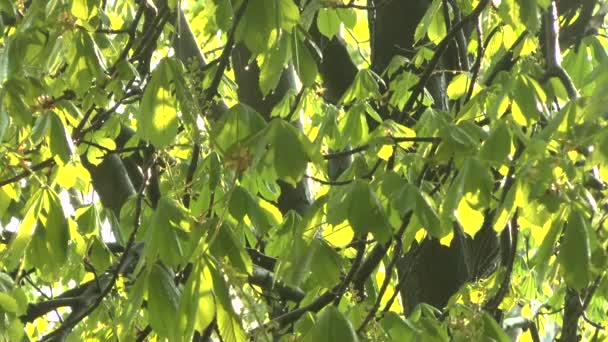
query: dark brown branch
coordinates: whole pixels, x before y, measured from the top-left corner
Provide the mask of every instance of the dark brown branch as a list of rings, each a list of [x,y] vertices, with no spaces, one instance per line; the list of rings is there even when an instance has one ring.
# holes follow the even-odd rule
[[[79,297],[69,297],[67,298],[57,298],[49,299],[39,303],[33,304],[28,305],[26,313],[22,316],[20,318],[22,322],[33,322],[37,318],[42,316],[49,312],[62,307],[71,307],[73,311],[75,308],[84,305],[84,300]]]
[[[276,280],[273,273],[261,267],[254,265],[252,274],[248,278],[248,280],[251,284],[259,286],[270,291],[274,291],[283,299],[295,302],[300,302],[304,298],[305,294],[301,289],[288,286],[279,280]]]
[[[25,178],[34,172],[50,167],[54,166],[55,162],[53,158],[49,158],[39,163],[26,168],[20,173],[14,176],[0,181],[0,187],[19,181]]]
[[[340,158],[361,152],[365,151],[373,146],[382,145],[391,145],[403,142],[426,142],[437,143],[441,141],[441,138],[437,137],[386,137],[391,140],[378,144],[367,144],[356,147],[348,150],[322,155],[325,160],[337,159]]]

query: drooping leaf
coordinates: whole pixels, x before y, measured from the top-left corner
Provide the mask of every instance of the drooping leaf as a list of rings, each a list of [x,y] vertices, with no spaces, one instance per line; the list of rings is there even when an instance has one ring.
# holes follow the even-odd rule
[[[335,9],[325,8],[321,8],[318,13],[317,18],[317,26],[320,32],[325,36],[330,39],[331,39],[339,32],[341,21],[337,11]]]
[[[505,123],[500,121],[494,129],[487,140],[482,147],[480,151],[480,158],[486,160],[493,162],[500,165],[500,164],[504,163],[511,150],[511,135]]]
[[[269,126],[265,138],[266,145],[268,149],[262,164],[271,169],[277,177],[295,185],[295,183],[301,179],[304,174],[307,162],[310,159],[309,154],[311,147],[307,137],[303,136],[296,128],[282,120],[273,120]]]
[[[167,337],[175,335],[178,325],[178,313],[180,297],[180,293],[167,269],[161,265],[155,264],[151,267],[147,282],[148,287],[147,296],[147,305],[149,316],[149,322],[154,331],[160,335]]]
[[[207,263],[208,270],[212,280],[214,293],[216,297],[216,317],[219,331],[224,341],[231,342],[243,342],[248,340],[242,327],[239,319],[232,308],[232,303],[227,285],[223,277],[219,272],[215,265]]]
[[[187,238],[188,238],[189,223],[185,213],[185,209],[176,202],[166,197],[161,197],[155,211],[150,225],[151,235],[150,245],[147,253],[149,262],[153,262],[157,253],[162,261],[166,264],[175,267],[185,262]]]
[[[253,266],[250,256],[247,253],[245,249],[244,241],[240,241],[237,236],[237,233],[228,225],[224,224],[220,228],[211,246],[212,254],[218,257],[226,257],[231,263],[236,270],[244,274],[251,274]]]
[[[431,206],[426,197],[422,195],[419,191],[416,197],[416,206],[415,213],[423,227],[435,238],[439,238],[443,237],[450,232],[445,230],[440,223],[440,219],[435,209]]]
[[[68,245],[70,238],[68,223],[65,216],[59,196],[53,191],[49,189],[45,191],[45,199],[47,206],[46,222],[45,226],[47,242],[46,244],[51,257],[54,259],[57,264],[61,264],[65,262],[67,257]]]
[[[302,42],[295,38],[292,47],[292,61],[299,78],[304,86],[307,87],[314,85],[315,80],[318,73],[317,65],[314,59],[307,46]]]
[[[140,109],[137,114],[137,131],[141,138],[148,140],[154,145],[158,147],[163,147],[170,144],[177,135],[178,127],[177,104],[175,96],[173,94],[171,84],[171,75],[167,61],[162,61],[153,72],[151,78],[146,87],[141,102]]]
[[[55,155],[57,155],[63,163],[68,163],[72,157],[74,146],[70,136],[65,128],[63,123],[59,117],[53,111],[48,114],[50,122],[50,132],[49,139],[51,152]]]
[[[455,100],[465,95],[468,89],[470,82],[471,82],[469,77],[466,73],[462,73],[455,76],[450,82],[447,88],[447,94],[450,99]]]
[[[577,290],[583,289],[589,282],[591,277],[590,270],[590,249],[587,223],[583,214],[577,209],[573,209],[569,216],[564,229],[564,235],[560,245],[559,260],[566,283],[571,287]]]
[[[348,219],[350,224],[355,232],[361,234],[369,232],[373,234],[376,239],[381,242],[385,242],[389,240],[391,236],[391,229],[385,212],[379,200],[376,195],[372,190],[367,182],[358,180],[353,183],[349,194]]]
[[[232,146],[243,142],[263,129],[266,125],[263,117],[252,108],[242,104],[238,104],[229,109],[220,119],[215,126],[216,127],[212,136],[214,140],[221,152],[227,152]]]
[[[358,72],[354,80],[351,85],[341,98],[340,102],[344,104],[348,104],[354,100],[365,100],[371,97],[373,98],[378,97],[380,93],[378,83],[379,77],[371,70],[367,69],[363,69]]]
[[[417,42],[424,38],[427,33],[432,40],[430,33],[429,35],[429,30],[434,33],[432,38],[437,38],[437,30],[431,28],[434,24],[434,18],[440,16],[438,12],[441,7],[442,2],[438,0],[434,0],[428,8],[426,12],[421,20],[418,24],[415,31],[414,36],[414,41]]]
[[[43,191],[40,190],[33,194],[26,205],[27,211],[20,223],[15,237],[11,243],[6,256],[7,264],[14,268],[17,265],[24,254],[27,247],[30,242],[35,231],[43,201]]]
[[[359,341],[357,335],[348,319],[335,306],[331,305],[324,309],[314,326],[304,337],[304,341],[309,342],[333,342],[338,341],[351,342],[355,342]]]
[[[327,288],[332,287],[340,277],[342,268],[340,255],[330,246],[326,242],[319,239],[313,239],[312,244],[315,244],[315,252],[311,262],[311,276],[316,279],[316,283]]]
[[[264,62],[261,67],[260,74],[260,88],[263,96],[267,95],[274,90],[278,83],[285,68],[291,58],[291,35],[283,35],[281,39],[272,47],[268,55],[266,55]]]
[[[195,329],[202,332],[211,323],[215,315],[216,307],[213,292],[213,284],[210,273],[201,258],[197,263],[190,275],[184,287],[179,306],[180,335],[186,337],[191,338]]]

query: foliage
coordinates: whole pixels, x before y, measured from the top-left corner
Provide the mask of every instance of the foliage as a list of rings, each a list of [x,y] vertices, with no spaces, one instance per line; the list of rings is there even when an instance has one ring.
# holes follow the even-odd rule
[[[218,0],[188,1],[0,0],[0,224],[0,339],[8,341],[43,340],[104,340],[339,341],[553,340],[606,339],[608,299],[608,228],[607,224],[608,140],[606,121],[608,78],[608,41],[605,28],[608,3],[602,0],[403,1],[393,0]]]

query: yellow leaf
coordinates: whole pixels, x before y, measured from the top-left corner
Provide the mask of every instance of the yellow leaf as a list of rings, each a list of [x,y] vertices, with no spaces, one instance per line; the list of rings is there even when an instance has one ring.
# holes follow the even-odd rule
[[[453,239],[454,235],[453,231],[447,235],[443,237],[439,240],[440,244],[445,246],[448,247],[450,246],[451,242]]]
[[[469,194],[468,194],[462,198],[458,206],[457,211],[457,217],[465,232],[472,237],[479,231],[484,221],[484,217],[481,211],[473,209],[469,204],[467,198]]]
[[[390,145],[383,145],[379,151],[378,150],[377,156],[382,159],[386,161],[388,161],[391,156],[392,156],[394,148]]]

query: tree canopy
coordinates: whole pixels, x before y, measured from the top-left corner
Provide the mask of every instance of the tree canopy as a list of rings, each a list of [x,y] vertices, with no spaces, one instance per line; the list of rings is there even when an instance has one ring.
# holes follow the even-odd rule
[[[0,0],[0,341],[157,340],[180,341],[566,341],[607,339],[608,321],[608,200],[608,37],[605,27],[608,2],[601,0],[123,0]]]

